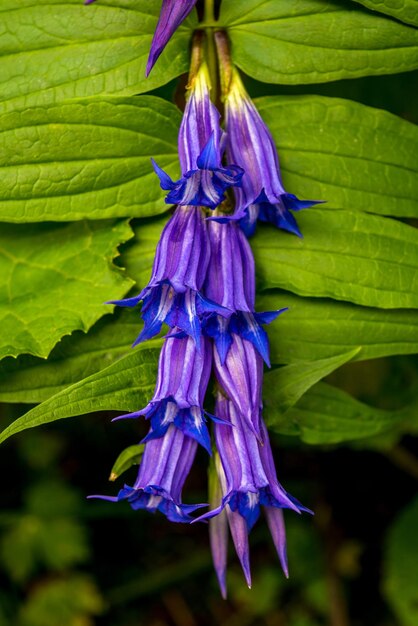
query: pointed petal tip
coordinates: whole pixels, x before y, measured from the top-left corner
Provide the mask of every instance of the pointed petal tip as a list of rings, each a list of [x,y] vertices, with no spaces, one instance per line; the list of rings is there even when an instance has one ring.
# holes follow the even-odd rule
[[[221,595],[221,596],[225,601],[227,598],[227,594],[226,575],[226,571],[224,567],[220,570],[222,571],[217,571],[215,566],[216,575]]]
[[[117,496],[106,496],[98,494],[94,494],[86,496],[86,499],[96,499],[105,500],[113,502],[117,502],[118,500]]]
[[[151,71],[153,67],[154,63],[153,59],[150,54],[148,58],[148,59],[145,72],[145,78],[148,78]]]
[[[131,348],[134,348],[141,343],[144,339],[140,336],[138,336],[136,340],[132,343]]]
[[[252,584],[251,573],[248,565],[248,569],[242,565],[244,575],[248,589],[251,590],[252,588]]]

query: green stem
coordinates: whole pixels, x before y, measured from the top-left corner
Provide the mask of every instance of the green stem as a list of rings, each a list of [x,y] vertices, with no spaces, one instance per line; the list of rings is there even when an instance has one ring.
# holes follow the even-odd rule
[[[212,88],[212,92],[211,94],[213,102],[216,102],[217,98],[218,77],[217,72],[217,57],[215,45],[213,37],[213,28],[211,25],[216,23],[215,20],[215,0],[205,0],[204,11],[204,17],[206,37],[206,61],[208,66]]]
[[[205,0],[204,11],[204,22],[207,23],[214,23],[215,21],[215,0]]]

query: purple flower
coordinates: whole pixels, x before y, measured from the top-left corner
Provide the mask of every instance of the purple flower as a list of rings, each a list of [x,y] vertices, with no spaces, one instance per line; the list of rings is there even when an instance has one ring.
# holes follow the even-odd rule
[[[203,63],[200,67],[191,87],[191,92],[184,113],[179,133],[179,154],[182,176],[178,181],[174,181],[152,160],[154,169],[160,179],[161,188],[169,191],[165,201],[169,204],[203,206],[215,209],[224,199],[224,192],[228,187],[239,185],[244,171],[235,165],[224,167],[221,162],[224,142],[219,122],[220,115],[210,99],[210,82],[207,66]]]
[[[189,337],[176,338],[176,328],[173,335],[168,337],[165,341],[160,354],[157,382],[153,398],[144,409],[115,418],[116,420],[144,416],[151,421],[151,429],[144,442],[163,436],[172,424],[178,428],[186,435],[193,438],[211,453],[210,437],[205,421],[205,413],[203,409],[203,402],[211,371],[212,360],[211,347],[208,339],[204,339],[202,343],[202,351],[198,351],[193,339]]]
[[[160,16],[157,25],[152,42],[146,69],[146,76],[148,76],[155,63],[178,26],[182,23],[192,10],[197,0],[163,0]]]
[[[222,365],[233,342],[234,333],[253,343],[265,361],[269,366],[269,347],[268,336],[262,326],[271,322],[286,309],[260,313],[255,313],[255,275],[254,260],[251,248],[244,234],[233,221],[221,224],[216,221],[209,220],[208,228],[211,245],[211,260],[208,268],[204,290],[207,297],[233,312],[229,318],[222,317],[215,313],[209,315],[204,323],[205,333],[214,339]]]
[[[280,172],[277,151],[270,132],[247,93],[236,70],[234,70],[230,88],[225,101],[226,123],[228,138],[227,153],[229,161],[242,167],[245,172],[241,182],[241,186],[235,189],[237,205],[233,219],[239,219],[241,226],[247,235],[253,234],[257,219],[273,223],[280,228],[301,236],[295,219],[291,211],[298,211],[318,203],[318,201],[303,201],[285,191]]]
[[[115,497],[98,495],[88,496],[115,502],[126,499],[134,510],[145,509],[154,512],[159,509],[171,522],[188,522],[192,521],[190,514],[206,504],[188,505],[182,503],[181,491],[194,459],[198,443],[193,439],[185,435],[177,428],[170,426],[164,436],[157,439],[153,439],[146,444],[140,466],[136,482],[132,487],[125,485]]]
[[[218,351],[214,349],[214,369],[216,378],[220,386],[234,404],[242,419],[258,439],[262,442],[261,421],[262,400],[263,362],[262,358],[252,343],[242,338],[237,334],[233,334],[231,346],[227,354],[224,364],[222,364]]]
[[[260,515],[260,506],[264,507],[277,551],[284,571],[287,576],[286,547],[282,509],[287,508],[298,512],[310,512],[292,496],[286,492],[278,482],[266,427],[261,423],[263,445],[259,442],[240,414],[235,403],[218,393],[215,412],[221,419],[230,424],[215,424],[215,438],[220,460],[216,465],[222,494],[222,498],[218,506],[202,516],[197,520],[209,519],[226,511],[227,519],[236,550],[249,586],[251,586],[249,556],[248,535]],[[221,589],[225,591],[226,542],[224,525],[226,521],[221,519],[212,531],[220,541],[213,556]]]
[[[160,332],[163,323],[168,324],[171,328],[176,327],[188,335],[192,336],[199,348],[201,341],[201,328],[203,316],[214,312],[224,315],[230,314],[223,307],[207,299],[200,293],[206,274],[210,258],[210,242],[207,231],[207,227],[202,210],[195,207],[178,207],[164,229],[157,247],[151,279],[149,283],[138,296],[112,302],[120,306],[133,307],[143,300],[141,315],[144,321],[144,327],[134,344],[135,345],[154,336]]]

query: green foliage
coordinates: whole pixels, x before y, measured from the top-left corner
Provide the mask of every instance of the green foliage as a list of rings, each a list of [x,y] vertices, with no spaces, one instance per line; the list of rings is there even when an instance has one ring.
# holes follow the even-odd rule
[[[412,27],[382,16],[371,14],[355,4],[350,5],[334,0],[301,0],[296,3],[290,3],[286,0],[244,0],[240,2],[233,0],[222,0],[220,22],[227,28],[232,41],[234,61],[244,72],[257,79],[271,83],[299,84],[316,83],[380,74],[385,74],[416,69],[418,65],[418,32]]]
[[[280,414],[284,413],[296,403],[313,385],[326,376],[355,357],[359,353],[360,348],[350,352],[325,359],[317,361],[301,361],[275,370],[271,372],[267,380],[267,395],[266,406],[273,406],[276,411]]]
[[[70,337],[64,337],[45,360],[25,355],[16,359],[6,359],[0,363],[0,400],[6,402],[36,403],[41,402],[70,385],[106,367],[116,360],[128,354],[134,340],[139,333],[141,325],[138,313],[130,310],[118,310],[114,315],[106,315],[86,334],[82,332],[73,333]]]
[[[354,361],[401,354],[415,354],[418,349],[418,309],[382,309],[359,306],[353,304],[317,298],[304,298],[288,293],[279,293],[275,291],[261,295],[258,299],[258,310],[268,310],[289,306],[289,311],[281,316],[276,322],[269,327],[269,335],[271,347],[271,359],[273,364],[290,363],[299,361],[325,359],[361,347],[360,351],[353,357]]]
[[[0,442],[23,430],[61,419],[80,415],[101,410],[121,410],[134,411],[147,404],[155,385],[158,356],[161,346],[161,342],[157,340],[140,345],[132,352],[101,371],[88,377],[53,396],[18,419],[5,429],[0,436]]]
[[[417,0],[356,0],[368,8],[386,14],[404,22],[418,27],[418,11]]]
[[[3,224],[0,233],[0,331],[1,340],[0,358],[25,353],[46,357],[59,339],[75,330],[81,329],[87,331],[108,309],[103,303],[107,300],[124,296],[132,282],[120,269],[111,264],[117,253],[117,245],[132,237],[132,232],[127,222],[81,222],[64,225],[51,224],[16,226]]]
[[[418,217],[418,165],[415,156],[418,150],[418,130],[416,126],[384,111],[365,106],[348,100],[315,96],[262,97],[256,100],[259,111],[272,133],[279,151],[281,168],[287,190],[297,190],[298,196],[310,199],[326,200],[323,209],[343,208],[350,210],[359,210],[398,217]]]
[[[0,167],[4,168],[2,175],[2,192],[0,200],[0,215],[4,221],[19,222],[44,221],[67,221],[85,218],[98,219],[139,216],[144,217],[164,211],[159,182],[152,169],[150,155],[174,177],[177,173],[177,135],[181,117],[179,110],[173,105],[159,98],[144,96],[135,98],[100,98],[27,109],[0,115]]]
[[[386,580],[384,589],[386,597],[402,626],[416,626],[418,619],[418,591],[416,583],[416,556],[418,548],[417,530],[418,520],[418,498],[415,498],[400,514],[389,531],[387,542],[386,557]]]
[[[300,398],[296,405],[281,413],[276,405],[277,395],[274,390],[280,370],[276,370],[266,374],[265,415],[268,426],[273,430],[284,435],[296,436],[306,443],[311,444],[336,444],[358,440],[366,439],[388,433],[398,433],[416,431],[418,424],[416,415],[418,400],[398,411],[387,411],[371,407],[357,400],[345,392],[325,383],[319,382]]]
[[[34,590],[27,602],[22,608],[19,617],[18,626],[56,626],[60,624],[67,626],[93,626],[92,616],[102,613],[104,603],[96,586],[90,577],[80,574],[61,579],[51,580]]]
[[[85,529],[74,518],[79,500],[78,495],[63,483],[48,479],[35,484],[27,493],[25,511],[3,534],[0,546],[0,558],[3,566],[14,581],[21,584],[27,582],[42,566],[57,572],[65,571],[73,566],[86,561],[89,557],[89,548]]]
[[[70,385],[81,380],[103,368],[130,352],[131,345],[140,331],[141,323],[137,312],[118,309],[114,315],[105,315],[88,333],[76,332],[69,337],[64,337],[54,349],[46,360],[24,355],[16,359],[5,359],[0,364],[0,400],[7,402],[38,403]]]
[[[145,78],[145,68],[151,41],[159,13],[158,3],[151,3],[146,0],[101,0],[92,6],[84,7],[80,0],[19,0],[18,6],[13,0],[3,0],[0,8],[2,31],[0,42],[0,53],[3,59],[0,83],[0,110],[22,109],[31,106],[80,97],[110,94],[131,95],[148,91],[167,82],[188,70],[188,48],[191,29],[195,24],[193,17],[175,35],[148,79]]]
[[[112,468],[109,479],[111,481],[115,481],[120,475],[126,471],[131,467],[140,463],[142,457],[145,444],[141,444],[137,445],[134,445],[124,449],[119,455]]]
[[[368,214],[336,210],[330,211],[311,209],[303,212],[297,219],[304,236],[303,240],[267,227],[261,227],[252,242],[260,288],[280,287],[304,296],[326,297],[349,301],[369,307],[392,308],[418,308],[417,270],[418,266],[418,242],[415,229],[399,222]]]

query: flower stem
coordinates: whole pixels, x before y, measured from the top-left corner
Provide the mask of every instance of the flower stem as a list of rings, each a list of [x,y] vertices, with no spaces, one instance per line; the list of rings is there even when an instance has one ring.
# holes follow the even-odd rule
[[[192,85],[201,65],[203,58],[203,50],[205,43],[206,36],[204,30],[198,30],[194,32],[192,43],[191,54],[191,59],[189,71],[188,82],[187,88],[189,89]]]
[[[213,38],[213,25],[215,25],[215,0],[205,0],[204,5],[204,22],[203,27],[205,28],[206,38],[206,62],[208,66],[212,89],[211,94],[213,102],[216,102],[218,87],[218,76],[217,72],[218,70],[216,50]]]
[[[205,0],[204,9],[204,19],[205,23],[211,23],[215,22],[215,0]]]
[[[227,94],[228,94],[232,77],[232,69],[233,69],[230,52],[229,40],[225,31],[216,31],[214,36],[215,40],[219,64],[219,68],[221,89],[221,99],[224,99]]]

